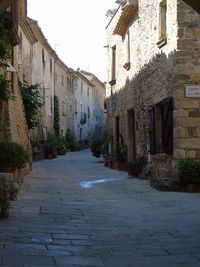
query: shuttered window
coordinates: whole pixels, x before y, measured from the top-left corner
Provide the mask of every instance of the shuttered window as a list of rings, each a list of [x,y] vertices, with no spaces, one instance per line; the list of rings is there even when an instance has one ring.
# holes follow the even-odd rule
[[[162,104],[163,108],[163,152],[167,154],[172,154],[173,152],[173,100],[172,98],[168,98],[164,100]]]
[[[150,132],[149,130],[150,136],[150,152],[151,154],[155,154],[156,152],[155,137],[155,110],[154,106],[151,106],[149,109],[150,125]]]
[[[173,152],[173,100],[170,96],[170,98],[165,99],[154,106],[149,107],[149,116],[150,124],[149,122],[150,146],[150,153],[153,154],[163,153],[168,154],[172,154]]]

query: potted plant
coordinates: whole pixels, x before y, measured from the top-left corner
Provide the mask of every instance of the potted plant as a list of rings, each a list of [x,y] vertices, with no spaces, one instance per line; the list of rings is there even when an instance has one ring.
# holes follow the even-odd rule
[[[139,157],[141,158],[136,159],[132,162],[128,162],[127,166],[128,174],[132,176],[137,177],[142,171],[143,167],[145,163],[143,157]]]
[[[76,151],[80,150],[80,146],[72,131],[69,129],[68,129],[65,137],[65,141],[71,152],[72,151]]]
[[[49,138],[45,141],[44,146],[44,154],[46,159],[52,159],[56,157],[57,156],[57,152],[56,147],[57,142],[55,137],[47,137]]]
[[[180,183],[181,186],[185,191],[190,192],[200,192],[200,160],[186,159],[184,160],[180,160],[178,164],[178,176]]]
[[[94,140],[93,141],[91,145],[91,149],[93,156],[97,157],[98,159],[101,155],[102,151],[102,139],[100,138],[98,138]]]
[[[107,167],[112,168],[113,162],[113,160],[112,155],[108,154],[105,156],[104,157],[104,166]]]
[[[40,140],[41,141],[37,140],[31,140],[32,152],[33,161],[40,160],[44,158],[44,149],[42,143],[44,141]]]
[[[57,154],[60,155],[65,155],[66,153],[66,145],[63,143],[61,142],[56,145]]]
[[[126,170],[127,162],[127,147],[124,143],[120,144],[118,143],[116,144],[115,155],[115,165],[116,169],[121,170]]]
[[[29,156],[27,151],[24,147],[24,146],[14,142],[6,141],[0,141],[0,172],[14,172],[15,170],[23,168],[29,161]]]

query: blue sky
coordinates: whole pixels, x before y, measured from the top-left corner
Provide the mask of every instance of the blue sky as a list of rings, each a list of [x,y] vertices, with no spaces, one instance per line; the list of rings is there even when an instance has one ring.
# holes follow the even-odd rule
[[[66,65],[75,69],[80,68],[93,73],[104,82],[106,79],[106,49],[102,47],[106,44],[106,32],[105,28],[108,22],[108,19],[105,15],[107,10],[111,8],[111,9],[116,7],[115,0],[56,0],[28,0],[28,16],[33,19],[37,20],[43,32],[51,45],[56,51],[60,58],[64,61]]]

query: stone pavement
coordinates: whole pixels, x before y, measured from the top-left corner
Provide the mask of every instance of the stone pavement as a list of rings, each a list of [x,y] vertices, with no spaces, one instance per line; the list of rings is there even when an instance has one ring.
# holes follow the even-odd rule
[[[34,168],[31,174],[26,177],[19,193],[17,201],[12,202],[12,206],[10,218],[0,221],[0,267],[53,267],[57,266],[64,267],[80,266],[133,267],[173,267],[177,266],[200,267],[200,194],[179,193],[171,192],[160,192],[150,187],[148,182],[128,177],[127,173],[105,168],[100,160],[92,157],[89,150],[79,152],[69,153],[65,156],[52,160],[45,160],[34,163]]]

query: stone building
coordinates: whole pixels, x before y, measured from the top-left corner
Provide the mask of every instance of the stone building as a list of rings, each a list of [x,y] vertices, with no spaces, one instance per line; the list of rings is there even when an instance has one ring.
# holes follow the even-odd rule
[[[23,27],[20,33],[20,40],[19,53],[21,65],[21,72],[22,80],[27,82],[29,85],[34,84],[39,84],[41,89],[41,94],[44,99],[44,107],[41,116],[40,125],[36,128],[30,131],[30,135],[31,139],[41,139],[46,138],[50,135],[54,135],[54,96],[57,95],[59,100],[60,124],[60,133],[63,137],[66,133],[67,129],[71,129],[73,132],[74,122],[74,96],[73,81],[74,77],[68,68],[57,55],[53,48],[49,44],[38,24],[38,22],[30,18],[26,18],[26,32]]]
[[[80,141],[87,140],[89,141],[95,137],[101,134],[105,125],[104,126],[103,111],[103,104],[105,97],[105,88],[104,84],[97,79],[93,74],[83,71],[75,71],[76,78],[75,83],[75,111],[74,130],[76,138]]]
[[[55,95],[58,96],[59,101],[60,119],[60,134],[61,136],[65,136],[67,132],[68,128],[69,129],[73,132],[74,132],[74,126],[75,106],[75,102],[74,83],[75,77],[69,68],[58,58],[55,62]]]
[[[93,83],[95,87],[94,87],[92,96],[93,105],[92,103],[93,109],[92,107],[93,111],[94,123],[95,131],[96,135],[101,135],[105,130],[106,122],[106,118],[104,110],[104,107],[106,95],[105,84],[102,82],[93,74],[92,73],[81,70],[81,73],[89,80]]]
[[[32,131],[32,138],[38,137],[38,135],[41,137],[47,138],[48,135],[54,134],[54,105],[55,83],[55,66],[54,66],[57,56],[55,52],[49,44],[37,22],[32,19],[28,18],[27,19],[30,29],[34,34],[37,40],[37,42],[33,44],[30,51],[31,57],[31,84],[39,84],[41,88],[41,94],[44,98],[44,105],[40,124],[39,128]]]
[[[119,7],[107,26],[108,64],[107,100],[108,104],[108,123],[110,139],[114,147],[122,138],[128,149],[128,161],[132,162],[137,158],[144,157],[152,165],[154,177],[174,177],[176,173],[178,160],[188,158],[200,159],[200,69],[200,15],[181,0],[118,0]]]
[[[2,0],[0,3],[0,10],[6,11],[12,26],[10,37],[13,48],[13,58],[8,70],[7,75],[12,81],[12,93],[16,96],[16,101],[8,101],[5,103],[0,103],[1,114],[1,122],[9,121],[9,131],[10,139],[29,146],[29,137],[32,139],[44,139],[55,133],[54,126],[54,99],[55,95],[58,97],[60,109],[60,132],[61,136],[65,135],[68,129],[72,130],[80,140],[93,136],[103,128],[103,121],[102,110],[104,98],[101,93],[103,84],[94,75],[89,74],[88,78],[81,73],[77,74],[71,69],[67,67],[57,55],[53,48],[49,44],[36,20],[27,17],[27,0],[14,0],[6,1]],[[39,84],[41,89],[41,94],[44,98],[44,105],[39,126],[29,131],[26,123],[23,105],[18,86],[18,81],[25,82],[29,85]]]
[[[30,148],[30,144],[29,140],[28,131],[21,95],[18,86],[18,81],[20,78],[20,68],[18,51],[18,47],[20,44],[19,30],[21,26],[24,22],[24,18],[26,14],[26,11],[24,7],[24,1],[20,0],[21,1],[1,1],[0,6],[0,11],[5,13],[5,15],[7,18],[11,27],[10,32],[10,43],[12,47],[12,58],[7,69],[7,79],[11,80],[11,94],[13,94],[15,98],[14,100],[0,101],[0,123],[4,123],[9,125],[5,134],[0,132],[1,139],[7,139],[11,141],[14,141],[23,145],[28,149]],[[2,69],[1,72],[5,72]]]

